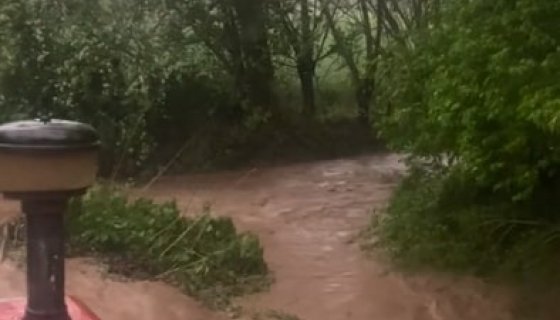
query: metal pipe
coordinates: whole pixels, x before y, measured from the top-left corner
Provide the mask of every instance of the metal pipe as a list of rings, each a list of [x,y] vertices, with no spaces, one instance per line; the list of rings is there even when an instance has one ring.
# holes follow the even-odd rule
[[[22,210],[26,216],[27,239],[27,306],[25,311],[24,320],[70,320],[65,303],[64,283],[65,275],[64,260],[65,254],[64,231],[64,214],[67,206],[68,198],[62,195],[58,197],[38,199],[27,197],[22,202]]]

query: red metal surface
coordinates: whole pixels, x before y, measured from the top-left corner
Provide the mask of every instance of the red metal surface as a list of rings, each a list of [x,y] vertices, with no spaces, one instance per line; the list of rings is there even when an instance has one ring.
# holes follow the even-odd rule
[[[0,300],[0,320],[21,320],[23,315],[26,303],[25,299],[15,299],[11,300]],[[78,300],[72,297],[66,297],[66,303],[70,316],[72,320],[100,320],[97,316],[82,303]]]

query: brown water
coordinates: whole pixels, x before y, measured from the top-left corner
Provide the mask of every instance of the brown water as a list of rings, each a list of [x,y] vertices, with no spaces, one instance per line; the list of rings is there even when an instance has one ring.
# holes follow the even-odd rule
[[[302,320],[511,320],[508,294],[474,279],[460,279],[435,275],[407,276],[390,271],[382,259],[366,258],[355,241],[357,235],[367,224],[373,209],[384,207],[403,169],[396,156],[387,155],[301,164],[270,168],[254,168],[240,171],[198,175],[165,177],[142,194],[160,199],[175,199],[186,214],[195,214],[203,205],[210,204],[216,213],[232,216],[241,229],[254,231],[259,235],[265,248],[265,257],[276,279],[269,291],[242,298],[238,302],[250,311],[276,310],[297,316]],[[105,320],[138,319],[160,319],[219,320],[223,316],[208,312],[197,303],[170,287],[156,282],[121,282],[105,278],[102,272],[83,260],[69,262],[69,290],[84,301]],[[0,298],[23,293],[23,279],[20,271],[8,262],[0,266]]]
[[[104,272],[96,267],[90,261],[72,259],[67,265],[67,291],[84,302],[103,320],[165,320],[224,320],[225,318],[207,311],[198,303],[171,287],[161,283],[140,281],[128,282],[113,280],[106,277]],[[11,263],[4,262],[0,268],[0,297],[5,298],[24,296],[25,292],[25,281],[21,270]]]
[[[303,320],[491,320],[510,319],[507,306],[508,302],[501,292],[473,280],[426,276],[406,277],[400,274],[388,272],[386,264],[365,257],[354,240],[367,224],[372,210],[385,205],[403,169],[396,156],[386,155],[344,160],[327,161],[262,169],[256,168],[238,172],[165,178],[147,192],[160,199],[175,198],[184,211],[194,213],[205,203],[210,203],[216,212],[233,217],[240,227],[258,233],[264,245],[266,259],[275,275],[276,281],[270,291],[241,299],[240,303],[252,310],[277,310],[298,316]]]

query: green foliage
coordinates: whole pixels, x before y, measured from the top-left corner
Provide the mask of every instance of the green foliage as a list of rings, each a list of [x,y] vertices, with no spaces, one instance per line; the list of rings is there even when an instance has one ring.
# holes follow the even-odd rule
[[[68,223],[70,251],[75,254],[100,255],[107,258],[114,271],[130,275],[142,274],[167,280],[190,293],[198,296],[210,303],[223,303],[229,296],[240,294],[257,287],[265,278],[267,270],[259,240],[252,234],[237,232],[230,218],[213,217],[207,212],[195,217],[182,217],[174,202],[158,204],[143,198],[131,201],[120,191],[113,188],[98,187],[88,193],[82,201],[73,203],[68,214]]]
[[[545,277],[550,281],[557,280],[555,270],[559,258],[555,253],[560,243],[560,228],[557,218],[534,220],[533,215],[546,216],[546,208],[521,207],[510,202],[498,202],[491,196],[476,188],[475,181],[465,178],[464,173],[458,170],[445,173],[428,174],[426,170],[414,170],[412,174],[403,181],[393,198],[386,214],[380,217],[372,231],[372,236],[378,237],[378,244],[404,268],[428,268],[465,272],[482,276],[512,276],[519,280],[538,279]],[[560,205],[557,201],[547,204]]]
[[[92,124],[99,130],[103,144],[103,173],[108,174],[115,170],[126,176],[141,167],[161,142],[181,129],[183,138],[197,128],[201,122],[232,105],[229,92],[224,88],[228,83],[212,58],[208,57],[206,49],[174,28],[172,14],[157,2],[147,1],[141,5],[128,1],[95,1],[85,4],[71,0],[61,1],[54,5],[32,0],[7,0],[0,3],[0,106],[3,120],[27,117],[48,116],[81,120]],[[170,132],[167,126],[173,126],[175,131]]]
[[[229,159],[249,158],[257,149],[275,148],[274,141],[268,141],[266,132],[294,141],[290,127],[314,125],[314,121],[355,119],[358,115],[355,105],[358,91],[363,106],[369,106],[374,84],[369,85],[370,72],[362,70],[374,61],[364,62],[365,50],[363,45],[365,33],[373,36],[373,28],[360,27],[361,16],[368,17],[373,25],[375,6],[363,6],[363,12],[356,8],[357,1],[330,5],[325,1],[244,1],[168,0],[164,1],[98,0],[91,1],[61,0],[53,4],[37,0],[1,0],[0,5],[0,122],[33,117],[57,117],[88,122],[99,130],[102,141],[101,173],[105,176],[127,177],[154,170],[184,149],[181,161],[190,169],[206,168],[216,163],[229,163]],[[349,67],[336,55],[343,50],[353,66],[352,74],[365,76],[350,82],[347,77]],[[339,29],[339,41],[333,41],[332,32]],[[327,26],[326,11],[332,11],[332,20]]]
[[[116,148],[141,162],[152,144],[144,133],[146,111],[157,97],[149,96],[149,90],[157,91],[157,84],[152,83],[159,77],[155,72],[160,65],[142,39],[146,37],[145,29],[129,30],[139,10],[130,10],[128,14],[114,20],[109,13],[112,8],[104,8],[94,1],[84,7],[71,1],[57,5],[46,4],[39,1],[15,1],[4,1],[1,12],[6,15],[2,28],[7,31],[2,40],[9,42],[4,47],[5,58],[1,80],[2,93],[10,106],[24,111],[29,116],[49,116],[85,120],[99,127],[103,140],[109,149]]]
[[[412,46],[397,48],[385,62],[383,73],[385,79],[383,103],[385,107],[380,111],[384,116],[379,125],[381,132],[396,148],[421,156],[438,156],[445,153],[459,159],[469,175],[475,177],[479,186],[488,187],[516,201],[529,198],[543,181],[557,179],[560,162],[558,120],[560,116],[560,85],[557,77],[560,67],[560,30],[556,26],[556,17],[560,12],[560,4],[554,0],[479,1],[456,2],[445,13],[439,23],[418,33]]]
[[[508,272],[525,277],[546,274],[554,278],[560,236],[559,203],[557,197],[560,185],[560,158],[558,120],[560,116],[560,30],[557,26],[557,17],[560,13],[560,3],[552,0],[475,0],[471,1],[447,1],[439,18],[414,34],[409,42],[396,42],[380,65],[381,89],[378,129],[395,150],[407,153],[415,163],[424,162],[422,167],[413,166],[413,172],[402,184],[392,200],[386,216],[379,221],[378,229],[381,243],[396,260],[417,265],[472,272],[484,275]]]

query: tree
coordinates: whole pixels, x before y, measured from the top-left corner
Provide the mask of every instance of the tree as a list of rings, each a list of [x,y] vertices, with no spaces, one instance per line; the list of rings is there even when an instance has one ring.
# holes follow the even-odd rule
[[[321,12],[321,4],[316,0],[275,0],[270,3],[277,31],[280,35],[282,46],[290,49],[284,50],[281,53],[292,62],[296,70],[300,84],[303,107],[303,114],[309,117],[314,116],[316,112],[315,85],[315,79],[317,66],[319,62],[329,56],[333,51],[328,49],[326,45],[329,33],[328,28],[325,22],[324,16]]]
[[[212,1],[198,0],[184,1],[168,0],[168,5],[175,13],[177,17],[175,22],[178,30],[183,30],[199,39],[224,67],[232,77],[239,101],[249,110],[260,110],[264,112],[273,112],[274,102],[272,90],[272,84],[274,77],[274,72],[268,37],[268,12],[262,0],[216,0]]]
[[[272,83],[274,76],[274,72],[268,40],[268,32],[267,28],[268,12],[262,0],[233,0],[237,20],[246,72],[245,85],[247,86],[248,98],[250,105],[260,108],[267,108],[273,106]]]
[[[413,0],[353,0],[349,1],[337,0],[323,0],[323,11],[334,40],[337,51],[348,70],[354,88],[359,117],[365,125],[370,123],[371,105],[376,100],[378,92],[378,66],[384,52],[384,47],[393,41],[409,44],[408,33],[412,31],[427,25],[431,14],[439,9],[439,1]]]
[[[146,130],[149,112],[160,106],[170,64],[159,41],[160,29],[153,25],[152,11],[133,3],[122,1],[109,2],[102,6],[96,2],[83,3],[72,0],[58,1],[47,4],[42,1],[26,0],[11,0],[0,3],[1,28],[5,33],[1,34],[0,50],[5,58],[0,63],[0,95],[11,110],[5,117],[25,117],[48,116],[86,121],[97,127],[103,142],[102,157],[102,172],[107,174],[113,165],[134,169],[143,164],[153,146],[153,142]]]
[[[500,0],[492,1],[476,0],[466,3],[454,0],[446,10],[443,21],[434,28],[427,28],[416,34],[413,49],[397,51],[391,59],[384,76],[387,99],[392,106],[378,124],[385,138],[399,150],[419,156],[436,158],[443,154],[448,154],[457,159],[464,173],[474,179],[480,187],[505,196],[509,200],[525,200],[547,190],[554,190],[560,186],[560,151],[557,147],[560,129],[560,87],[557,80],[560,63],[558,48],[560,44],[560,31],[554,24],[560,11],[560,4],[553,0]]]
[[[349,2],[337,0],[324,0],[324,14],[333,37],[337,51],[348,69],[352,83],[354,88],[359,117],[364,124],[368,125],[370,120],[370,104],[376,88],[376,75],[377,60],[381,52],[382,40],[384,30],[383,19],[383,12],[379,10],[370,10],[379,8],[379,4],[385,0],[377,0],[377,6],[373,6],[372,0],[356,0]]]

